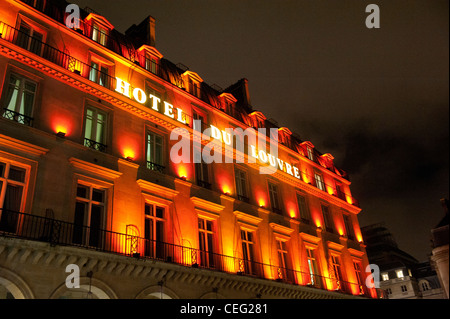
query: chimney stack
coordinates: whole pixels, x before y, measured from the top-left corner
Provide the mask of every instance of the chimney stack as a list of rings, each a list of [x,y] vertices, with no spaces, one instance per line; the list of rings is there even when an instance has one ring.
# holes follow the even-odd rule
[[[148,45],[156,48],[156,35],[155,31],[156,19],[151,16],[146,17],[139,25],[134,24],[124,32],[127,36],[132,38],[138,48],[143,45]]]

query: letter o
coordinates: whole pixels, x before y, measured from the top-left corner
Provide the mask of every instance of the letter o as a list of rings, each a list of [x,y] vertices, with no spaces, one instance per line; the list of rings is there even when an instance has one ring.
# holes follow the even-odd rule
[[[266,152],[262,151],[264,150],[259,150],[259,157],[262,162],[267,163],[268,159]]]
[[[147,98],[145,93],[142,89],[138,88],[134,88],[133,91],[133,96],[135,100],[141,104],[143,104],[145,103]]]

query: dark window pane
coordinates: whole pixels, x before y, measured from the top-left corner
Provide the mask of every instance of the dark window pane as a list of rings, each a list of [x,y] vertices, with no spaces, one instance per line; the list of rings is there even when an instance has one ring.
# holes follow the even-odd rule
[[[82,186],[83,185],[78,185],[77,190],[77,197],[84,198],[88,198],[88,187]]]
[[[102,202],[102,204],[104,200],[103,196],[104,198],[104,192],[100,190],[94,189],[93,188],[92,199],[93,201]]]
[[[20,182],[24,182],[25,178],[25,169],[19,168],[20,167],[11,166],[10,169],[8,179],[9,179]]]
[[[156,209],[156,217],[160,218],[164,218],[164,208],[158,207]]]
[[[75,212],[74,219],[74,226],[73,233],[72,242],[76,244],[82,244],[84,219],[85,211],[85,204],[81,202],[76,202]]]

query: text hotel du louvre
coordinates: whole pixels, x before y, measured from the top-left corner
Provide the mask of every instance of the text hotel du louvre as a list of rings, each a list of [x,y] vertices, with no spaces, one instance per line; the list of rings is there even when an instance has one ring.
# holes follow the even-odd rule
[[[334,165],[334,157],[315,148],[312,140],[303,140],[289,129],[266,117],[251,104],[248,80],[243,78],[224,89],[207,83],[199,74],[183,65],[171,63],[155,46],[155,19],[150,16],[121,33],[104,17],[90,8],[67,10],[69,2],[55,0],[3,0],[0,4],[0,298],[29,299],[91,298],[102,299],[309,299],[380,298],[380,292],[372,285],[370,268],[358,220],[359,202],[352,196],[348,174]],[[80,19],[70,26],[65,20],[78,10]]]

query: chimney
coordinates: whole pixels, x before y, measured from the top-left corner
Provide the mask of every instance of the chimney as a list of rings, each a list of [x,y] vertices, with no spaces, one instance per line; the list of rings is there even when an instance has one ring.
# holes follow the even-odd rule
[[[134,24],[129,28],[125,32],[126,35],[132,38],[138,48],[142,45],[148,45],[154,47],[156,46],[155,21],[157,20],[151,16],[146,17],[139,25]]]
[[[156,45],[156,41],[155,26],[155,18],[154,18],[150,16],[149,17],[147,33],[147,44],[153,47],[157,46]]]

